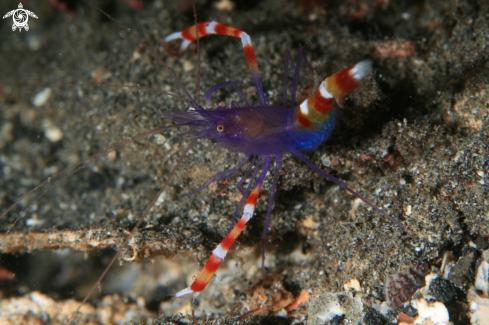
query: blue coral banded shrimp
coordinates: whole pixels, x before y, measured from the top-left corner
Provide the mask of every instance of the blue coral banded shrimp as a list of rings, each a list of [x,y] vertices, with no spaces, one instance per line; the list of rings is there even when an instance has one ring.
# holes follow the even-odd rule
[[[267,214],[262,237],[262,267],[265,258],[264,247],[271,216],[281,163],[284,155],[290,154],[305,162],[312,170],[346,190],[358,198],[403,229],[407,229],[396,220],[351,189],[347,185],[316,166],[303,155],[301,151],[313,150],[328,139],[335,126],[338,112],[345,97],[357,88],[362,80],[372,72],[372,64],[371,60],[365,60],[338,72],[325,79],[319,86],[314,95],[302,101],[299,105],[295,105],[295,93],[302,60],[306,58],[302,51],[299,51],[292,88],[292,108],[287,108],[287,72],[284,76],[283,95],[283,107],[268,105],[259,74],[258,67],[250,37],[243,31],[215,22],[203,22],[167,36],[165,42],[182,39],[181,50],[185,50],[192,41],[213,34],[236,37],[241,39],[243,48],[256,90],[260,105],[251,106],[244,94],[233,81],[218,84],[207,91],[204,98],[209,105],[212,93],[228,85],[232,85],[243,101],[243,107],[233,101],[231,107],[220,106],[215,109],[205,109],[199,105],[194,106],[195,111],[187,112],[175,112],[174,121],[180,123],[187,123],[197,129],[196,138],[215,140],[223,147],[231,151],[247,154],[246,158],[234,168],[211,177],[203,186],[189,193],[192,194],[205,188],[212,182],[228,177],[240,170],[252,158],[246,174],[250,174],[253,166],[255,167],[248,186],[244,188],[238,182],[238,188],[243,196],[237,207],[232,223],[234,225],[238,214],[244,206],[242,217],[213,252],[203,269],[191,286],[177,293],[174,297],[181,297],[188,294],[198,295],[210,281],[232,245],[247,223],[252,217],[262,185],[271,166],[272,157],[275,161],[275,169],[269,197]],[[290,54],[286,51],[285,68],[286,72],[289,64],[295,66]]]
[[[363,79],[372,72],[372,62],[368,60],[362,61],[327,78],[322,82],[314,95],[297,105],[295,96],[300,72],[301,62],[307,60],[301,49],[295,62],[289,52],[285,52],[283,95],[283,106],[272,106],[268,104],[261,81],[258,67],[250,37],[243,31],[214,22],[200,23],[167,37],[166,42],[183,38],[182,51],[193,41],[211,34],[218,34],[240,38],[259,101],[258,105],[252,105],[234,81],[229,81],[213,86],[202,96],[208,106],[214,93],[223,87],[232,86],[244,103],[240,104],[233,101],[230,106],[220,105],[215,108],[205,108],[199,102],[199,94],[194,98],[176,75],[154,51],[130,30],[99,9],[104,14],[115,22],[141,43],[169,72],[184,94],[184,98],[164,91],[157,91],[163,94],[174,97],[194,109],[190,111],[169,111],[165,116],[176,124],[162,127],[134,136],[110,147],[78,163],[71,166],[45,181],[22,197],[0,216],[0,220],[16,205],[27,196],[49,183],[53,186],[101,156],[139,139],[168,129],[183,126],[194,128],[188,133],[194,136],[163,184],[107,267],[85,297],[76,311],[87,301],[107,272],[131,241],[135,232],[149,213],[175,174],[185,156],[197,141],[206,139],[214,141],[224,148],[233,152],[245,154],[245,158],[234,167],[212,176],[200,187],[189,192],[186,196],[194,194],[208,187],[211,183],[233,176],[247,165],[244,175],[236,186],[243,196],[236,208],[229,233],[213,252],[206,265],[191,286],[175,294],[175,298],[189,294],[197,294],[203,290],[210,281],[232,245],[253,215],[261,188],[272,165],[272,160],[275,160],[272,184],[270,188],[267,213],[262,238],[262,264],[265,258],[264,246],[271,218],[273,204],[283,157],[287,155],[293,155],[306,163],[313,171],[331,181],[361,200],[385,217],[405,230],[403,225],[340,181],[316,166],[303,155],[302,151],[314,150],[328,139],[335,126],[338,113],[345,96],[357,88]],[[289,66],[295,69],[290,98],[288,101],[288,72]],[[121,86],[139,90],[148,88],[136,86]],[[236,224],[237,217],[243,209],[243,215]],[[121,85],[105,85],[120,87]],[[248,185],[244,185],[248,178]],[[44,195],[45,191],[36,200]]]

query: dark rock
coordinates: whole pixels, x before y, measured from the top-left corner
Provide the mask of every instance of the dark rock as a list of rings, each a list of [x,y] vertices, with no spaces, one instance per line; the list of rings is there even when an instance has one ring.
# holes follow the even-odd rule
[[[449,280],[452,284],[458,288],[463,289],[461,290],[467,289],[470,284],[473,283],[474,277],[474,273],[473,271],[475,263],[475,259],[476,257],[474,252],[472,252],[467,255],[460,258],[453,268],[451,270],[449,276]]]
[[[456,300],[457,296],[457,292],[454,286],[448,281],[440,278],[435,278],[431,283],[429,287],[429,292],[436,300],[440,301],[445,304],[451,303],[452,301]]]
[[[483,237],[479,237],[474,240],[474,241],[477,246],[477,249],[481,251],[483,251],[489,248],[489,242],[487,238]]]
[[[365,324],[368,325],[383,325],[387,323],[387,321],[382,314],[381,314],[374,309],[370,308],[369,307],[363,319]]]

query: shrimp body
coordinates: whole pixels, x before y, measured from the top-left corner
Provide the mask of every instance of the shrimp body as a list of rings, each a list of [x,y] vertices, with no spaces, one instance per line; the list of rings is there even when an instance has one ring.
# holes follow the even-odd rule
[[[336,123],[337,112],[340,107],[335,101],[335,97],[342,98],[355,89],[359,83],[371,70],[371,64],[369,60],[363,61],[352,67],[343,70],[327,78],[320,86],[313,96],[305,100],[298,106],[292,108],[258,105],[260,106],[239,106],[234,102],[231,108],[221,106],[216,109],[204,109],[198,106],[197,113],[173,112],[181,118],[186,116],[187,120],[197,119],[194,126],[200,126],[203,138],[214,140],[218,141],[221,146],[231,151],[245,153],[251,155],[264,155],[281,156],[286,153],[315,149],[328,139]],[[175,121],[182,122],[180,118]]]
[[[210,113],[204,112],[202,116],[212,116],[215,124],[213,130],[215,130],[210,138],[217,140],[222,147],[235,152],[240,152],[252,155],[279,155],[288,151],[293,144],[292,139],[286,134],[290,133],[290,124],[291,114],[290,110],[280,107],[261,106],[253,107],[244,106],[246,107],[236,107],[225,110],[217,110]]]
[[[295,151],[312,150],[328,139],[336,123],[337,110],[343,98],[358,87],[359,83],[372,71],[372,64],[370,60],[364,60],[351,67],[340,71],[327,78],[322,82],[314,95],[292,109],[284,107],[272,107],[267,105],[261,82],[254,52],[249,35],[241,30],[215,22],[204,22],[187,28],[181,32],[176,32],[165,38],[167,42],[176,39],[183,39],[180,49],[184,50],[197,36],[202,37],[212,34],[217,34],[241,38],[245,54],[257,91],[261,106],[238,107],[235,103],[230,111],[223,111],[222,107],[215,110],[211,110],[201,114],[204,119],[217,121],[216,128],[221,135],[216,138],[216,134],[208,133],[205,137],[216,140],[220,140],[222,146],[231,151],[240,152],[257,155],[272,155],[288,153]],[[209,103],[213,90],[211,89],[205,97]],[[300,69],[300,59],[295,69]],[[240,92],[241,98],[245,96]],[[245,103],[249,102],[244,98]]]
[[[295,149],[302,143],[303,139],[296,128],[295,121],[295,112],[297,108],[291,109],[282,107],[262,106],[246,106],[240,107],[236,106],[229,108],[207,109],[198,112],[198,117],[193,111],[188,117],[188,119],[197,118],[191,125],[201,130],[200,136],[212,140],[217,141],[220,146],[231,151],[236,152],[259,156],[268,155],[282,155]],[[183,117],[181,111],[178,117]],[[182,121],[178,119],[175,121]]]
[[[192,293],[196,295],[206,287],[230,248],[253,214],[261,187],[274,157],[276,163],[270,192],[267,215],[262,236],[262,267],[265,256],[264,249],[282,158],[286,154],[291,154],[301,159],[314,171],[348,191],[385,216],[402,227],[402,225],[340,181],[316,166],[303,155],[300,151],[313,150],[328,139],[335,127],[337,115],[345,96],[357,88],[362,80],[373,70],[371,60],[365,60],[338,72],[325,79],[319,86],[314,95],[302,101],[299,105],[295,105],[295,93],[302,59],[304,54],[300,51],[295,67],[295,74],[291,96],[292,108],[287,108],[287,76],[288,62],[294,64],[289,52],[286,53],[283,99],[283,107],[268,106],[259,75],[258,67],[249,35],[243,31],[215,22],[204,22],[190,27],[181,32],[172,33],[165,40],[183,39],[181,49],[183,50],[195,39],[212,34],[218,34],[240,38],[260,104],[255,106],[251,105],[243,93],[232,80],[215,86],[208,90],[204,97],[208,105],[213,93],[219,89],[229,85],[233,86],[243,102],[242,106],[233,101],[229,108],[223,104],[213,109],[205,109],[192,98],[194,110],[189,112],[174,111],[169,115],[176,123],[183,123],[195,128],[196,139],[208,139],[217,141],[221,147],[232,151],[247,154],[246,159],[232,169],[220,173],[212,177],[203,185],[187,194],[193,194],[205,188],[215,181],[231,176],[237,172],[253,157],[248,169],[247,176],[254,170],[246,189],[242,185],[243,178],[237,185],[243,196],[232,221],[233,225],[239,212],[243,209],[242,217],[213,252],[206,265],[191,286],[177,293],[175,298]]]

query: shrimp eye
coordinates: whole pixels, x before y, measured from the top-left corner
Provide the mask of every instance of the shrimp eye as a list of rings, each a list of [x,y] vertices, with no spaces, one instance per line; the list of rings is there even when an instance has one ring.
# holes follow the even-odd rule
[[[217,131],[221,133],[222,132],[224,131],[224,126],[222,125],[218,125],[217,127]]]

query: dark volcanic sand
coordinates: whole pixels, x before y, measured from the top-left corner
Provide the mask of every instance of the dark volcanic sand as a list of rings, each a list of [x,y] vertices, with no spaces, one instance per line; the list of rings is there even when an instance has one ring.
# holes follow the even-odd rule
[[[267,247],[267,275],[285,277],[286,289],[296,295],[301,289],[311,289],[315,294],[340,292],[350,279],[359,279],[366,307],[384,302],[384,276],[424,261],[436,273],[444,254],[452,250],[456,261],[469,241],[480,242],[477,257],[489,230],[488,162],[489,66],[489,3],[481,1],[393,1],[379,9],[374,6],[379,1],[324,1],[326,10],[301,8],[292,1],[240,2],[234,12],[217,11],[212,2],[196,2],[200,21],[214,20],[243,29],[251,35],[268,101],[277,105],[282,101],[283,52],[290,48],[294,56],[302,45],[317,73],[302,68],[301,88],[318,85],[322,78],[372,55],[376,70],[347,100],[334,136],[307,157],[398,219],[410,230],[406,233],[357,201],[345,191],[313,174],[303,163],[291,157],[284,158]],[[29,18],[30,31],[11,32],[11,19],[0,20],[0,208],[2,212],[30,189],[62,169],[121,140],[169,123],[160,116],[171,109],[188,109],[182,103],[158,93],[117,88],[69,86],[54,88],[46,106],[34,107],[30,100],[45,86],[94,83],[93,74],[106,75],[105,84],[139,85],[183,94],[167,70],[130,35],[87,4],[79,4],[74,19],[43,1],[30,1],[24,7],[36,13],[39,19]],[[76,233],[78,249],[87,248],[89,238],[96,242],[109,242],[126,235],[157,192],[191,138],[174,129],[124,146],[113,161],[103,157],[58,185],[24,215],[0,243],[3,266],[16,273],[17,280],[1,282],[3,297],[20,296],[37,289],[60,301],[71,297],[81,300],[113,255],[112,249],[98,249],[86,255],[65,250],[57,254],[39,248],[70,248],[69,240],[55,235]],[[183,289],[226,233],[237,202],[236,177],[187,198],[180,197],[216,173],[234,166],[243,156],[222,149],[208,141],[200,141],[187,156],[160,203],[152,211],[133,244],[143,264],[114,272],[97,296],[118,292],[130,302],[142,295],[155,317],[159,301],[168,319],[191,301],[189,297],[170,301],[168,295]],[[120,1],[95,2],[142,38],[171,68],[191,93],[195,92],[197,59],[194,47],[181,57],[170,56],[171,50],[160,45],[164,36],[193,24],[193,12],[178,2],[149,1],[144,10],[134,11]],[[254,218],[237,241],[238,255],[231,253],[225,281],[209,286],[194,306],[199,315],[209,311],[222,313],[222,321],[234,305],[250,297],[250,288],[261,281],[258,254],[268,195],[262,196]],[[233,79],[256,104],[257,100],[239,40],[215,36],[201,41],[201,89],[205,90],[218,83]],[[379,42],[401,44],[409,40],[414,51],[407,56],[378,57]],[[238,100],[236,93],[227,88],[214,97],[214,102]],[[44,133],[56,126],[63,132],[62,142],[51,142]],[[15,208],[0,224],[5,233],[21,210]],[[17,7],[18,2],[7,0],[0,3],[1,15]],[[170,257],[176,254],[194,257],[189,259],[173,259],[169,267],[159,255]],[[29,234],[26,243],[14,247],[14,234]],[[452,310],[463,311],[466,287],[456,292],[461,305]],[[457,324],[463,317],[450,310],[452,320]],[[358,17],[357,8],[367,4],[363,17]],[[123,255],[127,259],[135,254],[131,247]],[[55,239],[47,240],[44,233],[52,233]]]

